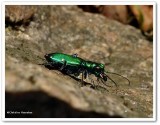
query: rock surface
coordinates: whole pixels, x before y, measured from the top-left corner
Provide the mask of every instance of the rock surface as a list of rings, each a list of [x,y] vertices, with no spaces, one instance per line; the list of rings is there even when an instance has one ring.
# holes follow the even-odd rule
[[[25,16],[16,15],[17,17],[11,19],[12,13],[7,14],[7,18],[10,23],[5,27],[5,43],[6,51],[5,60],[6,76],[5,81],[6,97],[6,117],[28,117],[35,118],[39,117],[50,118],[69,118],[76,117],[80,118],[87,117],[107,118],[112,117],[123,117],[130,118],[135,117],[140,118],[147,117],[153,117],[153,45],[143,37],[140,31],[130,26],[123,25],[112,20],[109,20],[101,15],[84,12],[76,6],[34,6],[35,10],[33,19]],[[90,80],[86,79],[86,85],[82,87],[77,79],[63,74],[59,71],[55,70],[50,70],[41,65],[44,61],[44,54],[54,52],[60,52],[70,54],[77,53],[79,57],[89,60],[105,64],[111,63],[106,66],[106,70],[118,73],[128,78],[131,82],[130,87],[125,80],[114,75],[109,75],[118,85],[118,89],[108,79],[107,83],[113,87],[106,87],[102,85],[97,86],[97,88],[93,88]],[[28,26],[21,24],[15,30],[16,20],[30,20]],[[30,114],[20,113],[15,113],[9,114],[7,111],[20,112],[31,112]],[[33,15],[30,10],[26,15]],[[24,6],[19,6],[18,9],[24,8]],[[12,12],[17,14],[18,10]],[[11,7],[8,5],[7,9]],[[92,76],[94,80],[96,78]]]

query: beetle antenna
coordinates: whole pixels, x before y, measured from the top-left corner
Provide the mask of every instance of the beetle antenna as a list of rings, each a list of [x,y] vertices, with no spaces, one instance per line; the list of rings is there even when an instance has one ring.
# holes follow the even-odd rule
[[[107,78],[108,78],[114,83],[116,87],[118,87],[116,82],[107,75],[106,74]]]
[[[130,85],[130,83],[129,79],[117,73],[105,71],[105,73],[107,73],[117,75],[127,80],[129,85]],[[110,80],[112,79],[107,76]],[[113,83],[113,80],[112,81]]]

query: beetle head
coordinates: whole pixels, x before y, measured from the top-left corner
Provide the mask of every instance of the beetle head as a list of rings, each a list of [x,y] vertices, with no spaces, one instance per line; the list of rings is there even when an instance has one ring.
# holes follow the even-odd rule
[[[99,77],[105,80],[104,67],[104,65],[102,64],[93,64],[95,65],[94,68],[94,74],[98,77]]]
[[[101,78],[105,81],[107,81],[107,75],[103,73],[101,73],[100,75],[100,79]]]
[[[95,71],[100,72],[98,73],[104,72],[104,64],[96,64],[95,68],[94,66],[95,70]]]

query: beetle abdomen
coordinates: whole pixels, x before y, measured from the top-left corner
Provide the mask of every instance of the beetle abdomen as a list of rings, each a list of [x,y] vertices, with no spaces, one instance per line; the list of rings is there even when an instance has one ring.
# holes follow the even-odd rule
[[[71,55],[64,54],[60,53],[50,53],[52,54],[48,54],[44,57],[48,60],[46,61],[57,63],[64,64],[65,61],[66,65],[74,66],[81,65],[82,59],[77,57],[75,57]]]

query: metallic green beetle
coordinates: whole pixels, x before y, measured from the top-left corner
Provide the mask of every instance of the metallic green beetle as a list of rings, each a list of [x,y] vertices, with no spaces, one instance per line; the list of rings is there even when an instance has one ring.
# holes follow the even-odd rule
[[[117,87],[117,84],[105,73],[110,73],[121,76],[122,77],[128,80],[128,81],[130,85],[130,81],[127,78],[120,75],[116,73],[108,72],[104,70],[105,66],[104,64],[94,62],[90,61],[87,61],[77,56],[77,54],[70,55],[61,53],[49,53],[51,54],[47,54],[44,56],[47,62],[43,64],[47,67],[53,68],[57,68],[57,69],[65,72],[70,75],[71,74],[75,75],[76,76],[80,75],[82,72],[82,81],[87,78],[88,75],[93,74],[96,76],[98,81],[100,80],[105,86],[105,80],[106,82],[108,77]]]

